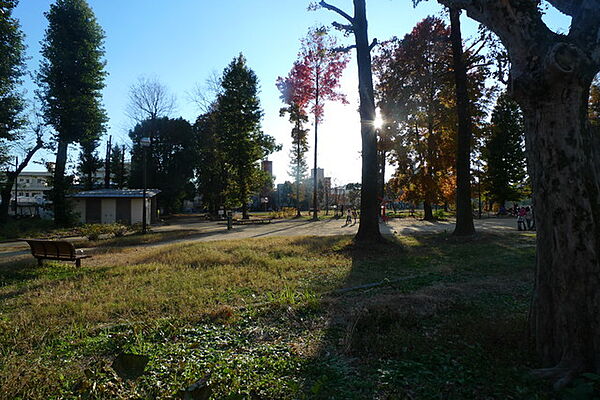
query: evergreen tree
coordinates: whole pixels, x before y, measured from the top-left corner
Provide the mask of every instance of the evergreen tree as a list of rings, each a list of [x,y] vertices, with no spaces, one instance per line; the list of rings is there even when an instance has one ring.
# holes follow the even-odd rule
[[[18,129],[23,126],[24,120],[22,116],[22,112],[24,108],[24,102],[21,94],[18,89],[24,72],[24,55],[25,47],[23,43],[23,34],[20,28],[19,22],[13,16],[13,12],[18,3],[18,0],[8,0],[0,3],[0,141],[5,140],[15,140]]]
[[[146,149],[147,153],[146,162],[147,187],[161,190],[162,194],[158,198],[159,206],[164,209],[165,214],[180,211],[182,205],[182,201],[192,197],[194,190],[192,182],[196,152],[194,133],[192,127],[187,121],[181,118],[175,119],[165,117],[157,119],[148,119],[138,124],[129,134],[133,144],[131,165],[130,188],[142,188],[144,170],[143,155],[144,149],[140,144],[141,138],[150,137],[152,142],[150,148]]]
[[[91,190],[95,188],[98,180],[95,173],[102,167],[103,161],[99,156],[96,150],[98,146],[98,142],[93,140],[89,141],[87,140],[81,142],[81,151],[79,155],[79,161],[77,167],[80,180],[83,184],[84,190]]]
[[[524,149],[524,127],[523,118],[518,104],[509,97],[507,93],[503,93],[499,98],[493,112],[489,135],[486,139],[482,153],[482,158],[486,163],[484,180],[489,197],[503,207],[506,201],[517,200],[521,198],[526,176],[526,161]]]
[[[49,23],[42,45],[42,60],[38,77],[41,88],[41,95],[44,101],[44,115],[46,123],[54,128],[57,151],[53,183],[53,195],[55,223],[61,225],[68,223],[68,212],[65,197],[67,186],[65,175],[68,147],[72,143],[88,144],[98,140],[105,130],[107,118],[101,103],[101,92],[104,87],[105,69],[103,40],[104,34],[91,9],[85,0],[57,0],[45,15]]]
[[[114,145],[111,154],[110,165],[112,182],[118,189],[122,189],[126,187],[128,180],[128,173],[126,169],[125,162],[125,146]]]
[[[258,97],[258,80],[255,73],[248,67],[244,56],[240,54],[229,65],[224,71],[221,85],[223,89],[217,98],[218,106],[218,115],[217,124],[222,146],[224,158],[229,166],[235,188],[232,192],[233,197],[242,208],[243,218],[248,218],[248,202],[250,195],[253,191],[259,190],[262,185],[263,176],[257,162],[277,149],[274,138],[263,133],[260,126],[263,114]]]
[[[197,145],[196,174],[198,191],[202,198],[203,203],[207,206],[209,213],[215,218],[219,209],[228,205],[226,201],[230,173],[227,165],[224,159],[223,148],[220,136],[217,129],[217,122],[218,114],[215,103],[212,107],[213,108],[206,113],[198,117],[194,126],[195,134]]]
[[[10,159],[7,143],[19,139],[18,130],[25,124],[22,115],[24,107],[24,102],[21,94],[18,89],[24,72],[24,55],[25,47],[23,43],[23,35],[19,23],[13,16],[14,8],[19,4],[17,0],[0,1],[0,168],[8,170],[14,170],[8,167]],[[9,172],[0,176],[0,222],[7,221],[11,192],[17,174]]]

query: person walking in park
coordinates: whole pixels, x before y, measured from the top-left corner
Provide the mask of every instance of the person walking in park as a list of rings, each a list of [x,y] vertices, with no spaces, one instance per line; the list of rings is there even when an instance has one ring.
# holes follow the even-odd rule
[[[529,206],[528,205],[525,209],[525,216],[526,226],[527,230],[531,230],[533,226],[532,223],[532,214],[531,210]]]
[[[348,225],[352,223],[352,209],[350,208],[347,209],[346,225]]]
[[[357,222],[358,214],[356,209],[352,209],[352,216],[354,220],[354,224],[358,223]]]
[[[524,207],[521,207],[518,212],[517,220],[518,230],[520,231],[527,230],[525,222],[526,210]]]

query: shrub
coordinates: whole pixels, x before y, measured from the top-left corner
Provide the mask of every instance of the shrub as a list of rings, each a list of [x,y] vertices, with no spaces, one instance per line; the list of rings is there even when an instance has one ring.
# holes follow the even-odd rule
[[[115,237],[121,237],[125,235],[129,229],[128,227],[122,224],[118,223],[111,224],[87,224],[82,226],[79,230],[80,234],[88,238],[89,240],[94,241],[100,239],[100,235],[112,235]]]
[[[438,220],[446,220],[446,214],[444,210],[442,209],[440,209],[433,212],[433,216]]]
[[[292,218],[296,216],[296,209],[292,207],[283,207],[278,211],[273,211],[269,216],[269,218],[274,219],[281,219]]]

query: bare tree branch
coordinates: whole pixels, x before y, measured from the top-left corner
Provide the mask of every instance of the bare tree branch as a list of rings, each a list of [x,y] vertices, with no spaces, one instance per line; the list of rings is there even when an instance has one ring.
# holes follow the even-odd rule
[[[348,24],[342,24],[337,22],[333,22],[332,25],[332,26],[338,30],[345,31],[343,32],[350,33],[354,31],[354,27],[352,25]]]
[[[353,18],[348,14],[337,7],[333,6],[334,5],[329,4],[322,0],[322,1],[319,2],[319,5],[324,8],[335,12],[350,22],[351,25],[354,25],[355,22]]]
[[[175,109],[175,96],[170,93],[166,86],[161,83],[157,78],[140,77],[136,83],[131,86],[129,93],[129,104],[126,112],[129,117],[136,122],[140,122],[146,119],[155,119],[160,117],[169,116]]]
[[[357,46],[354,44],[349,46],[343,47],[337,47],[332,49],[332,51],[336,52],[347,53],[353,49],[356,49]]]
[[[375,37],[372,42],[369,46],[369,50],[371,51],[374,47],[378,45],[378,41]]]
[[[214,69],[203,84],[198,83],[194,87],[187,95],[188,100],[196,105],[197,109],[202,113],[207,113],[212,108],[216,98],[222,89],[221,84],[221,75]]]

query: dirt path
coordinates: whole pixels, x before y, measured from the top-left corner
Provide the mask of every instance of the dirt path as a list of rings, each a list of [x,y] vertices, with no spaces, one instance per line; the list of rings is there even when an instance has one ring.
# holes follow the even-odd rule
[[[358,229],[358,224],[345,225],[342,219],[328,219],[313,222],[308,220],[283,220],[261,225],[235,225],[232,230],[227,230],[223,222],[200,221],[196,222],[188,221],[181,223],[153,227],[152,232],[175,232],[184,230],[190,233],[190,238],[173,239],[145,245],[139,247],[154,247],[169,244],[241,239],[280,236],[315,236],[354,235]],[[407,235],[441,232],[451,233],[454,228],[454,221],[427,222],[410,218],[394,219],[380,224],[381,234],[388,235],[398,234]],[[476,230],[490,232],[490,231],[503,232],[516,231],[516,222],[512,219],[491,219],[475,220]],[[23,242],[0,243],[0,258],[9,258],[29,254],[27,243]],[[81,240],[84,238],[76,238],[71,240]]]

